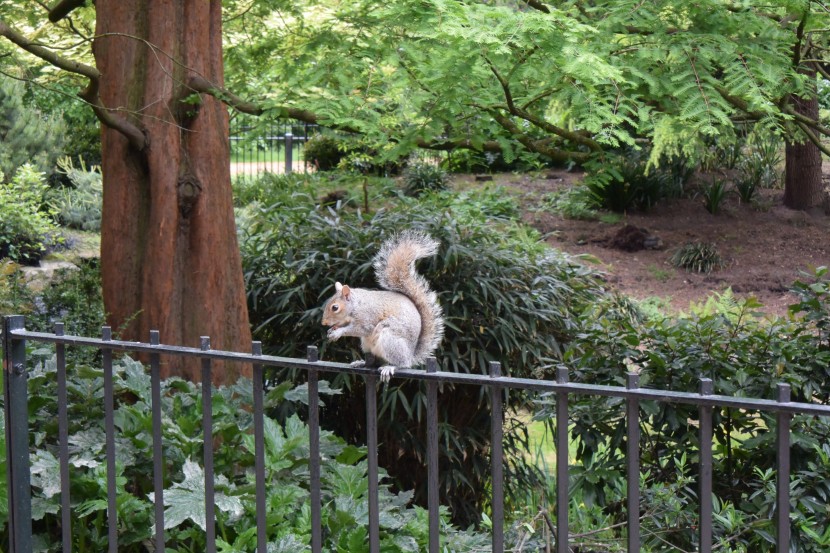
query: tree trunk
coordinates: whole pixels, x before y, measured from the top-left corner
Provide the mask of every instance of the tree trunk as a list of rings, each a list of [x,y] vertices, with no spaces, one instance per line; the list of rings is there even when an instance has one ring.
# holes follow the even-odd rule
[[[821,153],[817,146],[805,138],[801,143],[787,143],[785,150],[785,184],[784,205],[790,208],[804,210],[820,205],[823,199],[822,168],[822,162]],[[791,102],[796,112],[819,122],[819,108],[818,99],[815,89],[809,98],[791,97]],[[815,82],[816,73],[814,69],[810,74]]]
[[[140,150],[120,132],[102,125],[102,169],[104,180],[104,201],[101,237],[101,258],[105,308],[109,323],[122,339],[148,341],[151,328],[159,330],[162,344],[199,347],[199,336],[210,336],[212,349],[250,351],[251,339],[240,257],[234,221],[229,167],[228,114],[225,105],[209,96],[192,95],[186,84],[191,76],[199,75],[217,84],[223,85],[221,6],[220,0],[183,0],[151,2],[140,0],[97,0],[97,30],[93,51],[101,77],[100,94],[103,104],[144,132],[148,145]],[[178,375],[198,381],[200,362],[176,357],[163,360],[162,376]],[[248,366],[214,364],[215,383],[233,382],[239,374],[251,374]]]

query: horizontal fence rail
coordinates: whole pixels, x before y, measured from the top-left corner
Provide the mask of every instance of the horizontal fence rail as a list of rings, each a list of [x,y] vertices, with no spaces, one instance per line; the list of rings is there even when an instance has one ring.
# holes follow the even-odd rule
[[[376,369],[318,360],[317,348],[309,346],[306,359],[262,355],[260,342],[253,342],[251,354],[211,350],[209,339],[204,337],[199,348],[159,344],[158,332],[152,331],[150,343],[113,340],[109,328],[103,328],[102,339],[65,335],[60,324],[53,333],[26,331],[22,317],[14,316],[3,320],[4,381],[10,537],[9,552],[18,553],[32,551],[32,537],[25,341],[55,344],[59,385],[60,467],[64,551],[70,551],[71,531],[67,430],[65,384],[65,347],[84,346],[99,349],[103,354],[108,499],[109,551],[117,551],[117,512],[115,506],[115,432],[113,422],[112,353],[117,351],[149,354],[152,385],[154,486],[156,503],[154,544],[157,551],[164,551],[164,524],[159,362],[160,355],[188,356],[202,359],[206,521],[213,521],[212,422],[210,380],[212,362],[229,361],[253,364],[253,375],[257,542],[257,553],[266,553],[263,385],[264,366],[307,370],[310,447],[311,551],[322,552],[318,380],[320,372],[348,373],[365,377],[366,393],[369,505],[369,551],[379,552],[377,404],[376,399],[378,375]],[[397,368],[395,377],[427,382],[427,429],[429,553],[441,552],[440,539],[438,457],[438,384],[443,383],[486,386],[490,393],[492,409],[491,493],[492,551],[504,552],[504,531],[502,423],[504,391],[514,388],[553,394],[556,400],[556,451],[568,454],[568,397],[574,395],[622,397],[627,421],[627,536],[629,553],[640,551],[639,412],[641,400],[693,405],[699,408],[700,464],[699,551],[712,552],[712,411],[716,406],[774,413],[777,423],[776,551],[789,552],[790,419],[794,413],[830,417],[830,406],[790,401],[790,385],[779,383],[777,397],[771,400],[715,395],[710,378],[701,378],[699,393],[679,392],[641,388],[638,374],[628,373],[624,387],[569,382],[567,369],[559,368],[553,381],[506,377],[498,363],[491,363],[488,375],[466,374],[439,371],[436,359],[429,359],[424,370]],[[568,537],[568,462],[556,464],[556,553],[570,552]],[[215,530],[208,525],[207,552],[216,552]]]
[[[255,176],[263,172],[283,174],[295,172],[307,172],[315,168],[303,160],[302,153],[305,143],[320,131],[320,126],[293,120],[278,120],[263,122],[257,118],[237,115],[231,120],[229,129],[230,133],[231,168],[232,176],[240,175]]]

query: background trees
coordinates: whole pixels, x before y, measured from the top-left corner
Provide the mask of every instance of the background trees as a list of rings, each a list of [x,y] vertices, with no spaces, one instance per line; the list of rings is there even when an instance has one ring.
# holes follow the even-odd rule
[[[817,204],[821,179],[815,162],[805,163],[800,151],[817,160],[820,137],[828,135],[816,112],[805,109],[815,94],[815,72],[824,61],[824,31],[830,15],[820,2],[798,1],[776,3],[707,1],[698,3],[617,1],[546,3],[533,1],[464,2],[430,1],[328,3],[313,1],[280,6],[268,20],[244,14],[230,24],[229,81],[277,112],[285,105],[298,105],[337,126],[360,131],[386,145],[388,156],[398,155],[417,145],[444,148],[457,146],[499,151],[507,160],[529,152],[549,160],[584,163],[625,146],[649,146],[652,164],[664,157],[691,156],[708,140],[724,141],[749,128],[758,133],[784,135],[789,143],[786,205],[801,209]],[[265,80],[250,84],[251,71],[261,72]]]

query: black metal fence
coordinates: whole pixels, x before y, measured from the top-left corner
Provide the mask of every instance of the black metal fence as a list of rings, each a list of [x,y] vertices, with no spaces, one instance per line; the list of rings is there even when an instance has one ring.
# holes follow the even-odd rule
[[[119,351],[147,354],[150,358],[155,504],[155,551],[164,551],[164,521],[161,405],[159,368],[161,355],[186,356],[202,359],[203,405],[203,436],[212,436],[211,393],[211,366],[213,361],[233,361],[253,364],[257,553],[266,553],[263,387],[263,367],[295,368],[307,371],[310,443],[311,551],[322,552],[318,377],[320,372],[342,372],[360,375],[365,379],[366,395],[369,506],[369,550],[379,553],[377,394],[378,373],[373,369],[317,360],[317,349],[309,346],[307,359],[263,356],[260,343],[254,341],[251,354],[210,350],[209,340],[203,337],[200,349],[159,344],[158,332],[151,332],[150,344],[112,340],[110,329],[104,328],[100,339],[64,335],[62,325],[56,325],[54,334],[26,331],[22,316],[4,317],[3,340],[10,553],[27,553],[32,550],[31,485],[27,399],[26,341],[54,344],[57,359],[59,446],[62,527],[64,551],[70,551],[72,521],[70,509],[65,347],[88,346],[101,350],[103,363],[107,471],[109,552],[118,551],[115,475],[115,444],[112,352]],[[504,551],[503,431],[502,426],[504,392],[512,388],[552,393],[556,399],[555,451],[568,452],[568,399],[573,395],[620,397],[625,401],[627,424],[627,535],[629,552],[640,552],[640,402],[646,400],[698,406],[699,412],[700,453],[699,496],[699,551],[711,553],[713,536],[712,471],[713,408],[724,407],[776,414],[777,485],[775,519],[777,551],[783,553],[790,550],[790,421],[793,414],[830,416],[830,406],[790,401],[790,385],[779,383],[777,398],[770,400],[714,395],[711,379],[701,378],[699,394],[640,388],[638,374],[628,373],[625,387],[569,383],[567,369],[558,369],[556,381],[503,377],[499,363],[491,363],[489,376],[438,371],[435,359],[430,359],[425,370],[399,369],[394,376],[427,382],[427,432],[429,553],[440,552],[438,480],[438,383],[450,383],[488,387],[492,404],[491,494],[492,550],[499,553]],[[556,553],[569,552],[568,505],[569,463],[561,462],[556,467]],[[206,438],[204,446],[206,521],[214,520],[213,444]],[[208,523],[207,552],[216,552],[215,528]]]
[[[313,168],[303,160],[302,151],[304,144],[313,136],[319,132],[319,126],[292,120],[272,120],[268,121],[237,113],[230,121],[231,176],[242,175],[253,176],[263,172],[280,173],[307,172]]]

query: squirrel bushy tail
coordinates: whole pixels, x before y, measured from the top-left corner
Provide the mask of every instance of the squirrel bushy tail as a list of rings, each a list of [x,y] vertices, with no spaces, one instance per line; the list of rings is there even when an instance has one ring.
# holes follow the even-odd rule
[[[431,290],[429,283],[415,270],[415,262],[419,259],[437,254],[439,243],[426,235],[415,231],[405,231],[384,243],[374,259],[374,266],[378,283],[382,288],[404,294],[414,303],[421,317],[421,330],[414,354],[416,362],[420,363],[435,350],[443,338],[444,326],[442,311],[435,292]]]

